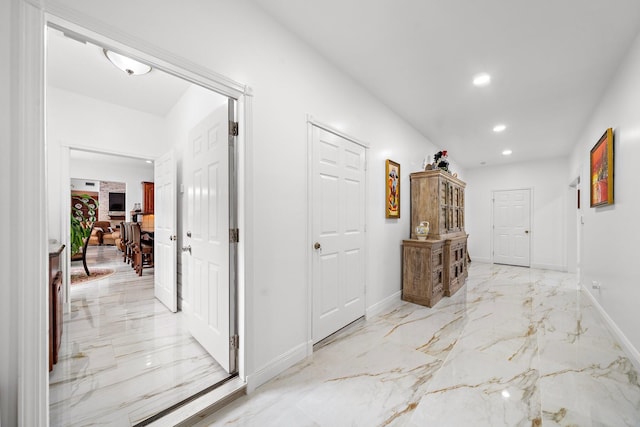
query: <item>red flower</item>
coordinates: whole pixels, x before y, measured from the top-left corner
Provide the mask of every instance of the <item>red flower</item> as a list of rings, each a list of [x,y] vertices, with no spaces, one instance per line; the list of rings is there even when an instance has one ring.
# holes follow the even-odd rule
[[[442,154],[445,158],[447,156],[447,152],[448,151],[444,150],[443,149]]]

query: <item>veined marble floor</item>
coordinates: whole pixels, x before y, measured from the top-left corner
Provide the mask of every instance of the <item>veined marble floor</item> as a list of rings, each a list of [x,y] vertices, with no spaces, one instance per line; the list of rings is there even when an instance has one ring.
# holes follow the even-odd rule
[[[181,401],[229,376],[187,332],[182,312],[172,313],[153,296],[153,269],[145,269],[141,278],[122,259],[121,253],[113,246],[90,246],[88,254],[88,266],[113,267],[116,273],[103,279],[71,286],[71,313],[65,316],[59,360],[50,374],[50,426],[83,426],[94,425],[131,426]]]
[[[199,422],[197,426],[456,426],[640,426],[640,388],[637,372],[586,295],[578,289],[575,275],[550,271],[476,263],[470,264],[468,283],[452,298],[444,298],[432,309],[404,302],[382,315],[355,324],[333,337],[311,356],[255,391]]]

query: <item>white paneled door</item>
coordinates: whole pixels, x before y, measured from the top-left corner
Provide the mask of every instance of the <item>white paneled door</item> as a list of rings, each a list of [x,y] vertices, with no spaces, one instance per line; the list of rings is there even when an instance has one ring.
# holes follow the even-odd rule
[[[230,272],[229,189],[229,152],[228,107],[225,105],[212,112],[188,133],[188,148],[185,153],[185,174],[188,188],[187,195],[187,223],[183,249],[187,254],[189,274],[189,303],[188,315],[190,332],[227,372],[234,370],[230,354]]]
[[[530,189],[522,190],[516,190],[494,191],[493,196],[493,220],[494,228],[493,232],[494,252],[493,263],[530,267],[530,215]]]
[[[176,164],[173,149],[155,161],[154,171],[154,292],[156,297],[173,312],[177,312],[176,251],[176,203]]]
[[[311,220],[313,232],[312,291],[312,337],[314,344],[365,314],[365,147],[316,126],[312,126],[312,205]]]

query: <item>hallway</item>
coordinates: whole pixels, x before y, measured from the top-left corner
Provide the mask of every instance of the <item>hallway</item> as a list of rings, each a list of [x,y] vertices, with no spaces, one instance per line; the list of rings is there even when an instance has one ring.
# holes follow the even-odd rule
[[[101,279],[71,286],[71,314],[65,314],[65,318],[59,360],[50,374],[50,426],[63,426],[109,425],[127,427],[140,422],[210,386],[229,376],[187,331],[184,312],[172,313],[154,297],[153,269],[145,269],[140,278],[130,266],[122,261],[122,254],[113,246],[88,246],[88,263],[90,270],[96,266],[114,268],[115,274]]]
[[[477,263],[470,264],[468,283],[454,297],[442,299],[433,309],[403,302],[392,310],[366,321],[359,321],[325,343],[309,357],[270,382],[199,422],[199,426],[468,426],[637,426],[640,422],[640,386],[637,372],[583,291],[576,290],[576,275],[551,271]]]

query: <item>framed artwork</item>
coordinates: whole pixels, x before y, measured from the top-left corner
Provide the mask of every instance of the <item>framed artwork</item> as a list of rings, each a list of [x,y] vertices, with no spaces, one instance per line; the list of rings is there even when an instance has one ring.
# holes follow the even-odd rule
[[[385,214],[386,218],[400,218],[400,165],[388,159],[386,161],[386,187],[385,210]]]
[[[614,148],[613,131],[609,127],[591,150],[590,155],[590,206],[595,207],[614,204]]]

